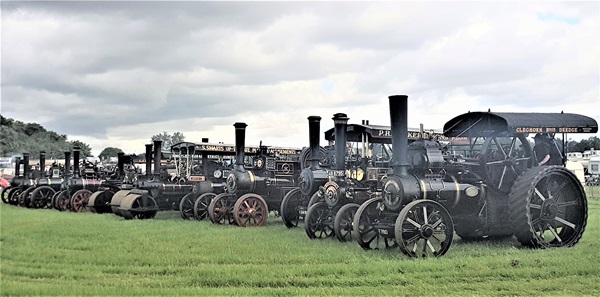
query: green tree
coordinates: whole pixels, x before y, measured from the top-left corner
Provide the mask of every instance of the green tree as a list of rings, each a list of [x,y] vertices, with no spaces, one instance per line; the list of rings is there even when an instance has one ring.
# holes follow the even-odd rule
[[[569,140],[567,143],[568,152],[583,152],[592,148],[595,148],[596,150],[600,149],[600,138],[594,136],[587,139],[582,139],[582,140],[578,142],[573,140]]]
[[[168,150],[172,147],[171,146],[177,143],[181,142],[185,140],[185,136],[180,132],[176,132],[172,135],[165,131],[164,131],[160,134],[156,134],[151,137],[151,141],[154,141],[158,140],[162,141],[162,149],[164,150]]]
[[[68,141],[66,134],[60,134],[53,131],[49,131],[39,124],[35,123],[24,123],[20,121],[8,118],[0,115],[0,156],[9,156],[13,154],[29,153],[35,157],[39,156],[40,151],[46,151],[46,159],[59,159],[64,158],[64,151],[72,151],[74,146],[79,146],[82,152],[81,156],[86,157],[91,156],[91,149],[89,145],[78,140]]]
[[[180,132],[175,132],[172,136],[172,145],[185,141],[185,136]]]
[[[89,157],[93,157],[93,155],[91,153],[91,149],[89,145],[78,140],[74,140],[69,142],[71,143],[73,148],[78,147],[80,148],[80,154],[81,158]]]
[[[123,153],[123,151],[119,148],[111,147],[104,148],[98,157],[102,160],[104,160],[111,157],[117,157],[118,153]]]

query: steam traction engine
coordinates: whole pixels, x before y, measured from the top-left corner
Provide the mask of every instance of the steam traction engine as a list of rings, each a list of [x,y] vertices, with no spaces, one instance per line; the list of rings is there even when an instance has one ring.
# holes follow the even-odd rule
[[[280,212],[284,223],[288,228],[297,227],[300,222],[304,222],[308,207],[318,202],[326,202],[325,196],[330,197],[326,200],[333,203],[340,211],[336,212],[323,212],[322,206],[318,212],[322,215],[313,216],[318,224],[311,233],[320,233],[313,238],[329,237],[334,233],[339,240],[344,241],[350,239],[352,229],[351,225],[354,212],[366,198],[380,193],[384,178],[387,174],[391,157],[391,134],[389,126],[372,125],[367,121],[363,120],[362,124],[345,124],[345,114],[338,114],[333,117],[335,127],[325,132],[325,139],[329,141],[335,141],[335,146],[319,147],[319,129],[321,117],[315,116],[308,117],[309,125],[309,149],[302,150],[301,161],[303,168],[298,181],[298,188],[291,190],[283,199]],[[441,134],[430,132],[426,132],[422,129],[409,131],[409,140],[415,140],[423,138],[443,138]],[[345,165],[341,168],[335,169],[337,159],[345,159]],[[334,153],[339,150],[340,157]],[[327,213],[328,217],[320,217]]]
[[[548,130],[596,133],[598,124],[591,118],[573,114],[531,114],[479,112],[463,114],[446,123],[443,134],[449,137],[462,137],[467,148],[460,154],[443,155],[444,148],[438,142],[426,140],[416,141],[407,146],[407,96],[389,96],[393,149],[392,172],[385,181],[382,197],[371,199],[362,204],[355,215],[353,225],[355,238],[364,249],[398,246],[403,253],[412,257],[443,256],[450,248],[454,231],[463,239],[484,238],[496,236],[514,236],[524,245],[534,247],[565,247],[575,245],[582,236],[587,220],[587,204],[585,192],[574,174],[561,166],[535,166],[531,148],[525,137],[527,133]]]
[[[203,220],[208,217],[208,207],[213,198],[217,195],[224,192],[225,181],[231,169],[232,164],[231,160],[235,152],[235,148],[229,145],[208,143],[208,139],[203,139],[203,142],[199,144],[184,142],[173,145],[171,149],[176,157],[176,164],[178,175],[194,184],[193,190],[182,198],[179,207],[180,213],[183,219],[190,219]]]
[[[77,212],[88,212],[89,210],[87,206],[89,199],[93,192],[97,191],[102,181],[102,180],[95,165],[84,162],[80,162],[80,149],[75,146],[73,153],[73,173],[69,177],[68,173],[70,170],[70,159],[68,155],[66,155],[65,166],[65,177],[61,190],[53,196],[54,205],[59,211],[69,210]],[[81,164],[84,169],[79,169]]]
[[[22,191],[16,195],[15,200],[16,198],[17,205],[29,208],[33,207],[32,206],[29,199],[29,194],[35,189],[41,170],[32,170],[30,164],[30,155],[26,153],[24,156],[24,160],[26,160],[23,165],[28,164],[24,168],[24,175],[26,178],[20,186]],[[40,152],[40,159],[45,158],[45,152]]]
[[[329,180],[328,170],[322,165],[329,165],[329,162],[320,162],[326,157],[327,153],[319,144],[320,124],[321,117],[317,116],[308,116],[309,128],[309,146],[308,150],[303,150],[302,154],[309,157],[300,159],[306,159],[306,167],[302,161],[303,167],[298,178],[298,187],[290,190],[284,197],[281,203],[280,212],[284,225],[289,228],[297,227],[301,221],[303,222],[307,211],[309,200],[319,188]]]
[[[156,214],[159,210],[176,210],[182,197],[193,190],[193,185],[183,180],[169,181],[168,172],[161,172],[161,141],[154,141],[154,150],[152,144],[146,144],[146,174],[137,176],[132,189],[122,189],[114,194],[110,202],[111,206],[112,212],[127,219],[147,219],[154,218]],[[152,174],[152,162],[154,160],[154,171]],[[154,152],[154,157],[152,157],[152,152]]]
[[[36,187],[29,195],[30,202],[34,207],[39,208],[53,208],[52,199],[56,192],[60,191],[62,184],[64,181],[65,172],[63,167],[62,169],[58,164],[54,163],[50,168],[47,175],[44,175],[36,180]],[[40,157],[40,164],[45,163],[45,155],[43,161]]]
[[[51,199],[55,192],[59,190],[64,180],[62,174],[60,167],[55,163],[49,170],[47,175],[45,168],[46,158],[46,152],[41,151],[39,161],[40,167],[31,173],[31,178],[35,178],[29,187],[20,194],[19,200],[19,204],[27,207],[38,208],[52,208]]]
[[[127,156],[120,151],[117,155],[117,167],[107,175],[98,188],[89,198],[88,205],[89,210],[94,213],[108,213],[112,212],[110,203],[112,198],[115,193],[121,190],[128,190],[132,188],[137,175],[136,169],[133,163],[133,156]]]
[[[369,157],[364,153],[368,150],[368,146],[363,145],[361,154],[347,153],[348,147],[347,136],[351,133],[348,129],[346,114],[339,113],[334,115],[335,145],[335,160],[333,168],[328,171],[327,180],[321,179],[323,183],[311,198],[305,220],[305,231],[310,239],[320,239],[335,236],[341,241],[349,241],[352,237],[352,220],[356,210],[362,202],[379,194],[382,184],[381,179],[388,170],[384,167],[373,167],[374,164],[369,164]],[[361,133],[361,139],[351,139],[356,143],[365,140],[366,133]],[[369,172],[366,176],[363,172]]]
[[[22,161],[20,157],[15,157],[15,169],[14,178],[10,181],[10,186],[2,190],[2,202],[14,205],[18,205],[18,199],[24,188],[29,187],[29,153],[24,153]],[[22,163],[23,165],[23,172],[22,176],[20,169]]]
[[[269,208],[279,210],[282,199],[285,194],[294,188],[299,171],[300,164],[299,159],[300,150],[283,148],[279,149],[259,146],[257,156],[252,157],[252,163],[248,168],[244,165],[245,155],[245,123],[235,123],[236,139],[235,147],[236,151],[235,165],[231,173],[227,176],[225,188],[226,192],[215,196],[210,203],[208,210],[211,221],[216,224],[223,224],[227,221],[243,227],[256,226],[263,226],[266,222],[269,212]]]

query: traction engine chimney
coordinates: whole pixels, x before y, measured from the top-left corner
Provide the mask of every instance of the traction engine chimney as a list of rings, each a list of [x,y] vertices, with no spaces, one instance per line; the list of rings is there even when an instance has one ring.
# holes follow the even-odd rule
[[[46,173],[45,169],[46,157],[45,159],[46,153],[45,151],[40,151],[40,158],[39,162],[40,166],[40,177],[45,177]]]
[[[23,162],[24,166],[23,175],[25,179],[28,179],[29,177],[29,170],[30,172],[29,165],[29,160],[30,156],[29,153],[23,153]]]
[[[308,116],[309,126],[309,147],[310,151],[309,166],[311,170],[315,170],[319,169],[320,153],[319,146],[320,148],[320,126],[321,116]]]
[[[160,173],[161,153],[162,145],[162,141],[158,140],[155,140],[154,143],[154,173],[155,175],[159,175]]]
[[[408,173],[408,137],[407,114],[407,100],[408,96],[404,95],[395,95],[389,96],[390,114],[391,123],[392,143],[393,156],[390,164],[394,174],[401,176],[406,176]]]
[[[325,169],[321,168],[319,163],[320,159],[320,145],[319,141],[320,137],[320,123],[321,117],[317,116],[308,116],[309,126],[309,150],[310,148],[309,157],[309,167],[302,170],[298,179],[298,185],[302,194],[308,196],[310,196],[317,191],[320,186],[326,183],[329,179],[328,173]]]
[[[247,124],[239,122],[234,123],[235,131],[235,143],[236,141],[235,148],[236,152],[235,157],[235,166],[244,171],[244,159],[245,155],[244,151],[245,145],[245,129],[247,126]]]
[[[118,176],[123,176],[124,174],[124,154],[123,152],[119,152],[117,155],[117,159],[118,163],[117,164],[118,172]]]
[[[17,177],[20,175],[20,169],[21,161],[21,157],[15,157],[15,171],[14,176]]]
[[[150,176],[152,173],[152,154],[153,148],[152,150],[153,145],[151,144],[146,144],[145,147],[146,147],[145,156],[145,172],[146,176]]]
[[[335,170],[345,170],[346,146],[346,135],[347,123],[349,119],[346,114],[342,113],[336,113],[332,119],[334,120],[335,146]]]
[[[65,157],[64,173],[63,177],[64,175],[65,178],[70,177],[71,165],[71,152],[67,152],[69,151],[65,152],[64,151]]]
[[[77,178],[80,176],[80,170],[79,166],[80,156],[80,149],[79,147],[75,147],[74,150],[73,169],[74,167],[74,177]]]

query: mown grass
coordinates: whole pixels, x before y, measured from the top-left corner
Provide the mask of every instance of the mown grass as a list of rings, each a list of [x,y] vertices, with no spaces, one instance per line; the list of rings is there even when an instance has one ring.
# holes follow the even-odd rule
[[[270,218],[268,226],[254,229],[212,225],[208,222],[182,221],[175,212],[162,212],[152,221],[125,221],[113,215],[100,215],[59,212],[52,210],[33,210],[5,205],[0,205],[0,289],[3,296],[26,295],[117,295],[121,296],[144,295],[286,295],[402,295],[425,296],[471,295],[552,296],[600,296],[600,194],[589,198],[589,217],[586,231],[580,243],[572,248],[541,250],[523,249],[513,240],[466,243],[457,239],[446,256],[438,259],[409,259],[397,251],[364,251],[355,243],[343,244],[333,240],[310,241],[302,229],[286,229],[278,218]]]

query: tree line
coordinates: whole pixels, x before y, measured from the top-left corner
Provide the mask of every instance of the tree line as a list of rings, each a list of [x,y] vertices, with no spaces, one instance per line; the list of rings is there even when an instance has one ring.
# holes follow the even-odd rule
[[[59,159],[64,158],[64,151],[71,151],[73,147],[78,146],[81,150],[81,156],[84,157],[92,156],[91,149],[88,144],[78,140],[68,140],[66,135],[45,129],[42,125],[35,123],[26,123],[0,115],[1,126],[0,129],[0,156],[10,156],[27,152],[34,156],[39,156],[40,151],[46,151],[46,159]]]
[[[46,151],[46,159],[63,159],[65,151],[70,151],[75,147],[79,147],[81,151],[81,158],[93,157],[91,148],[88,144],[78,140],[69,140],[65,134],[61,134],[54,131],[48,130],[38,123],[26,123],[0,115],[0,156],[7,156],[20,155],[25,152],[30,153],[32,157],[39,156],[40,151]],[[151,137],[151,141],[157,140],[161,140],[163,150],[168,150],[174,144],[185,140],[185,136],[181,132],[177,132],[170,134],[165,131]],[[106,147],[97,157],[104,159],[111,157],[116,157],[119,152],[123,152],[120,148],[112,147]]]
[[[567,151],[570,152],[583,152],[592,148],[596,149],[596,150],[600,149],[600,138],[594,136],[587,139],[584,139],[578,142],[573,140],[571,140],[567,141]]]

